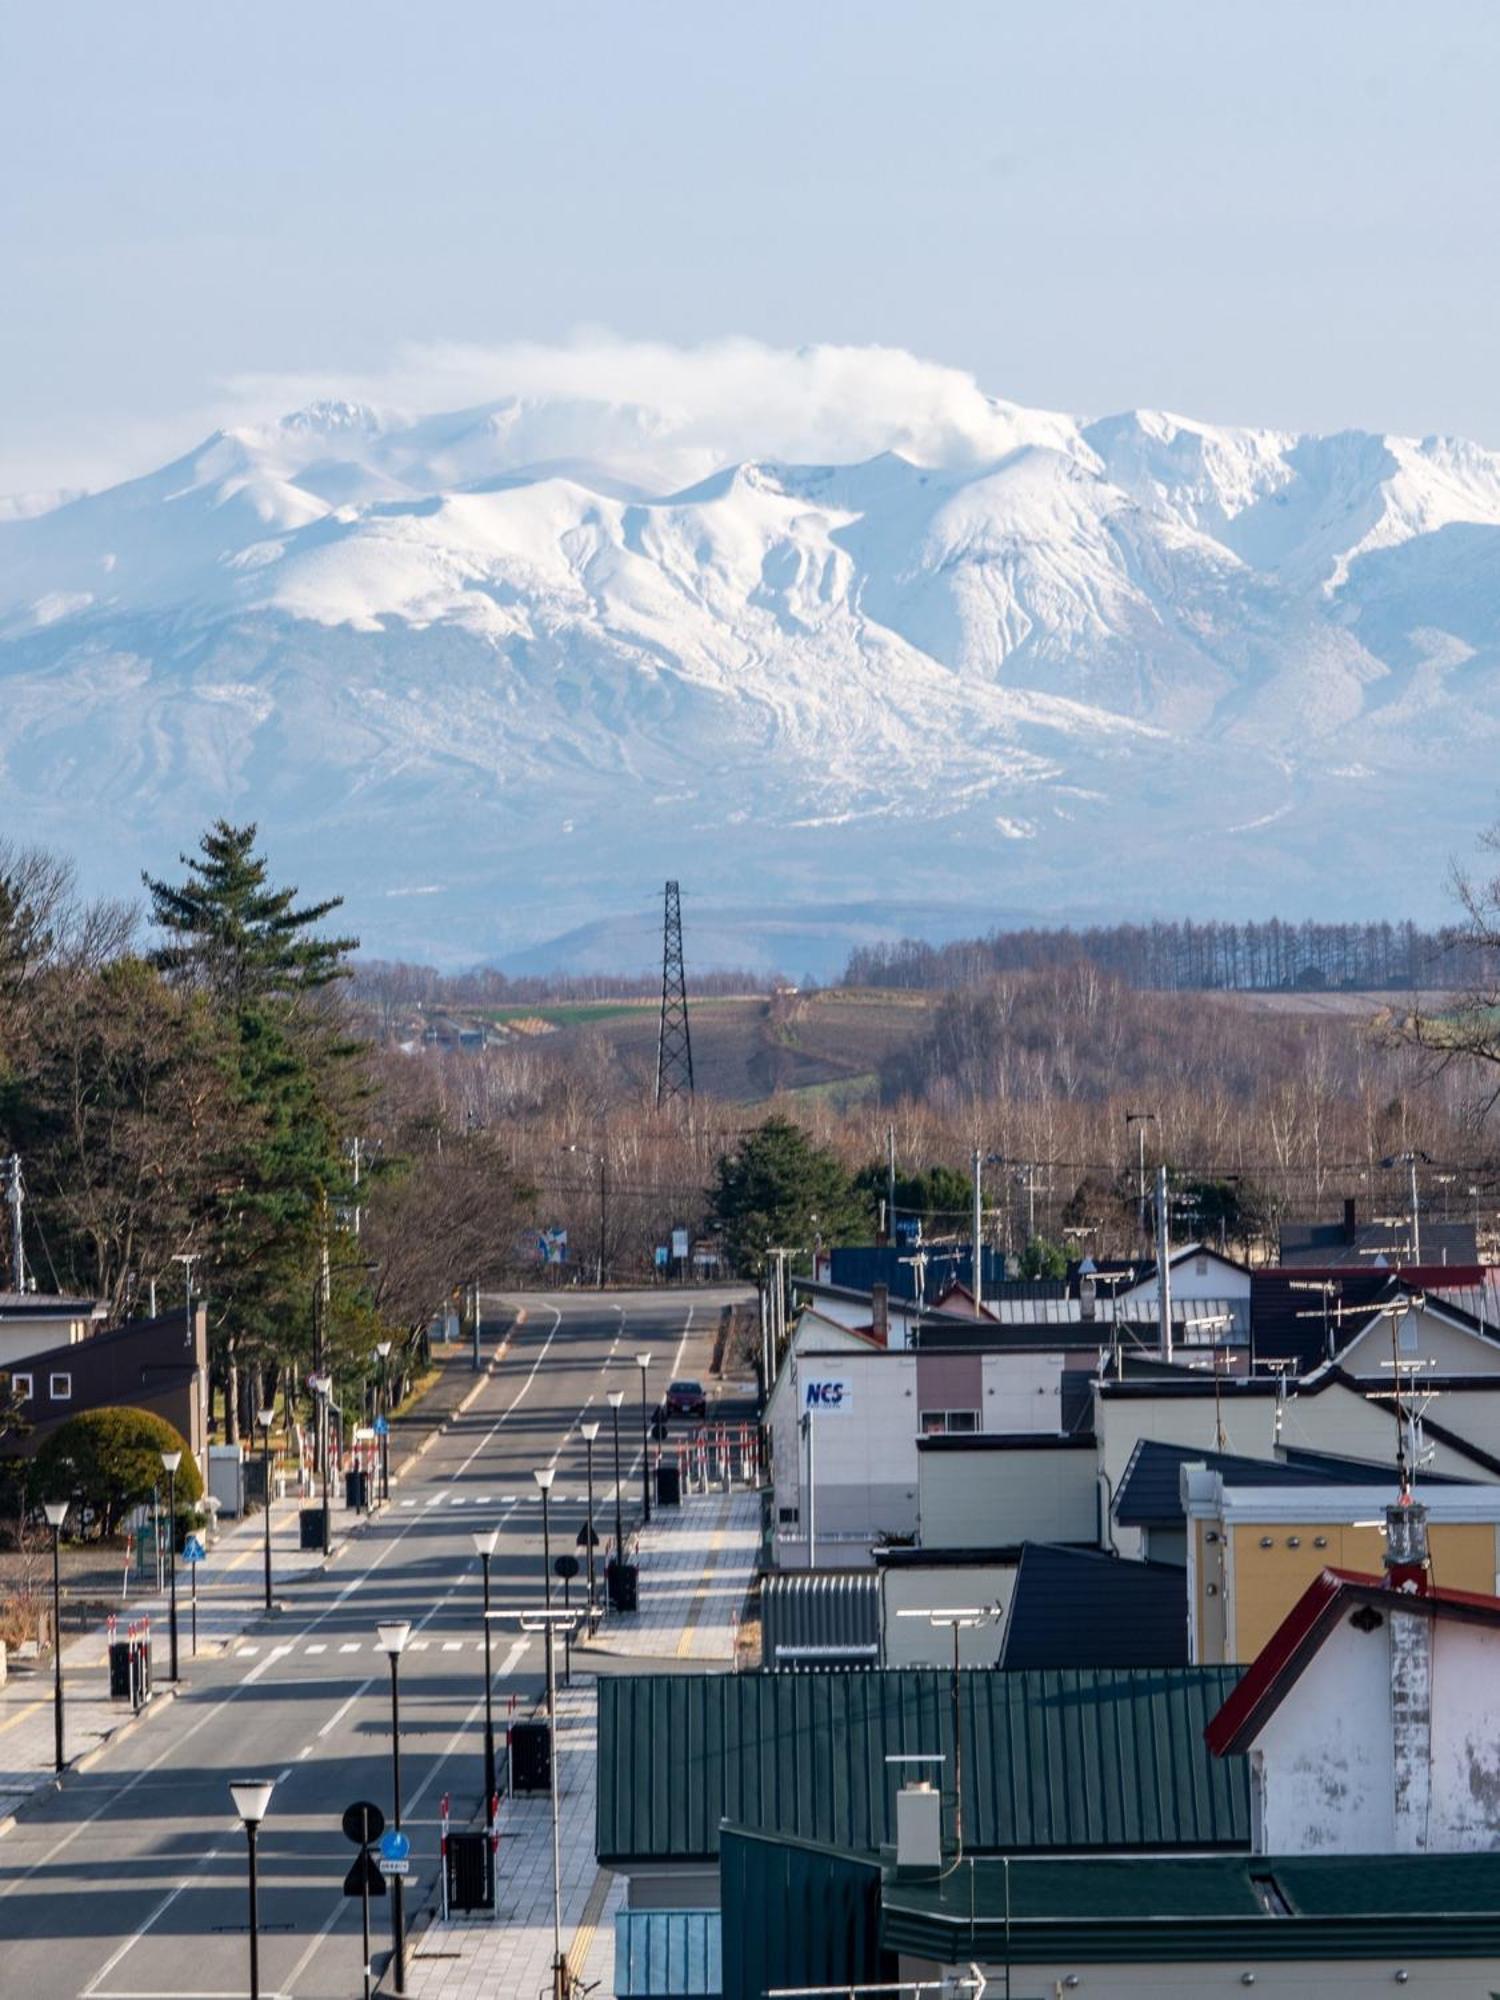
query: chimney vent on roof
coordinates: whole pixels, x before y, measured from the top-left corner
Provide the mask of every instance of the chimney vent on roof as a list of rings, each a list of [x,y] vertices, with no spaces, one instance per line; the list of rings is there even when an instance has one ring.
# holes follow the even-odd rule
[[[1429,1560],[1427,1536],[1427,1509],[1420,1503],[1409,1499],[1388,1506],[1386,1510],[1387,1535],[1384,1559],[1387,1585],[1392,1588],[1425,1594],[1429,1581]]]

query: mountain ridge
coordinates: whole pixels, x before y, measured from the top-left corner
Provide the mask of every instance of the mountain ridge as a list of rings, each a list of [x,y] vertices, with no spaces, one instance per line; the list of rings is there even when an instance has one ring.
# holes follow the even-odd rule
[[[845,945],[835,909],[899,903],[1061,916],[1083,912],[1439,916],[1448,857],[1493,815],[1488,763],[1500,725],[1500,455],[1463,440],[1245,430],[1145,410],[1087,421],[992,401],[984,436],[875,454],[838,464],[747,458],[725,464],[646,405],[524,397],[415,417],[336,400],[220,432],[141,479],[0,519],[0,672],[10,830],[77,852],[86,880],[119,889],[122,853],[154,865],[216,812],[260,820],[272,851],[313,886],[343,888],[369,948],[459,962],[539,956],[550,937],[600,936],[672,874],[724,911],[745,906],[749,965],[769,936],[749,913],[776,901],[831,920],[824,973]]]

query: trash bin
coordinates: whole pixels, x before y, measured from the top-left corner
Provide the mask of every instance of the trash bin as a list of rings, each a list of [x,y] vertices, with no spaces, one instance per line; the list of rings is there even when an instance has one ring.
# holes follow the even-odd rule
[[[300,1547],[303,1551],[320,1550],[323,1544],[323,1511],[320,1507],[303,1507],[299,1512]]]
[[[656,1498],[658,1506],[675,1508],[681,1506],[681,1474],[679,1465],[663,1463],[656,1468]]]
[[[610,1605],[617,1613],[634,1613],[638,1607],[638,1568],[634,1565],[612,1561],[607,1568],[607,1586]]]
[[[510,1752],[511,1792],[516,1793],[550,1792],[551,1787],[551,1748],[549,1724],[543,1720],[529,1720],[512,1724],[510,1732]]]
[[[348,1509],[362,1512],[367,1510],[369,1503],[369,1474],[362,1468],[351,1468],[345,1474],[345,1504]]]
[[[487,1833],[467,1831],[448,1834],[446,1845],[447,1902],[450,1912],[494,1909],[493,1851]]]
[[[108,1648],[110,1698],[118,1700],[130,1700],[132,1695],[132,1674],[131,1655],[135,1649],[133,1640],[111,1642]]]

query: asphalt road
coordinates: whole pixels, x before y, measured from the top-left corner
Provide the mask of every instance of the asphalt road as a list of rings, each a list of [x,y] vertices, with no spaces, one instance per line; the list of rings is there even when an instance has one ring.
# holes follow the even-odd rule
[[[452,1792],[455,1824],[465,1823],[483,1791],[483,1666],[480,1568],[470,1531],[499,1525],[491,1595],[496,1609],[539,1603],[542,1589],[541,1519],[533,1468],[556,1465],[550,1516],[552,1555],[573,1549],[585,1513],[582,1418],[598,1415],[603,1427],[595,1447],[596,1525],[603,1541],[613,1525],[613,1458],[608,1389],[626,1389],[620,1429],[627,1516],[639,1505],[640,1349],[652,1352],[648,1391],[654,1401],[677,1372],[703,1376],[720,1306],[731,1293],[530,1296],[506,1359],[465,1416],[455,1420],[327,1572],[285,1593],[289,1607],[250,1631],[226,1659],[193,1664],[191,1685],[84,1774],[74,1774],[0,1841],[0,1996],[7,2000],[222,2000],[248,1992],[246,1847],[227,1784],[249,1774],[277,1779],[259,1845],[262,1994],[307,2000],[360,1993],[359,1902],[341,1894],[355,1852],[338,1825],[345,1805],[369,1798],[389,1816],[391,1790],[390,1672],[374,1636],[379,1619],[410,1619],[413,1639],[401,1663],[402,1820],[413,1844],[407,1911],[418,1908],[437,1867],[439,1799]],[[512,1694],[528,1705],[542,1685],[542,1641],[503,1624],[492,1635],[498,1734]],[[371,1905],[376,1965],[389,1947],[389,1901]]]

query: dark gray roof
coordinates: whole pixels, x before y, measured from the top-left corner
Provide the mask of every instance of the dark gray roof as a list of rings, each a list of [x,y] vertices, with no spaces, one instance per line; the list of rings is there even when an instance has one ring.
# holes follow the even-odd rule
[[[1008,1616],[1000,1666],[1010,1669],[1173,1667],[1187,1665],[1186,1573],[1178,1566],[1127,1561],[1102,1552],[1041,1543],[1027,1543],[1023,1550]]]
[[[804,1670],[843,1665],[877,1665],[880,1651],[879,1577],[875,1569],[867,1569],[775,1572],[764,1577],[761,1590],[762,1658],[767,1670]]]
[[[1204,1464],[1234,1486],[1363,1485],[1382,1488],[1394,1486],[1394,1466],[1303,1451],[1288,1459],[1265,1460],[1152,1439],[1139,1440],[1119,1484],[1112,1513],[1120,1526],[1153,1527],[1180,1525],[1184,1519],[1179,1472],[1184,1464]]]

